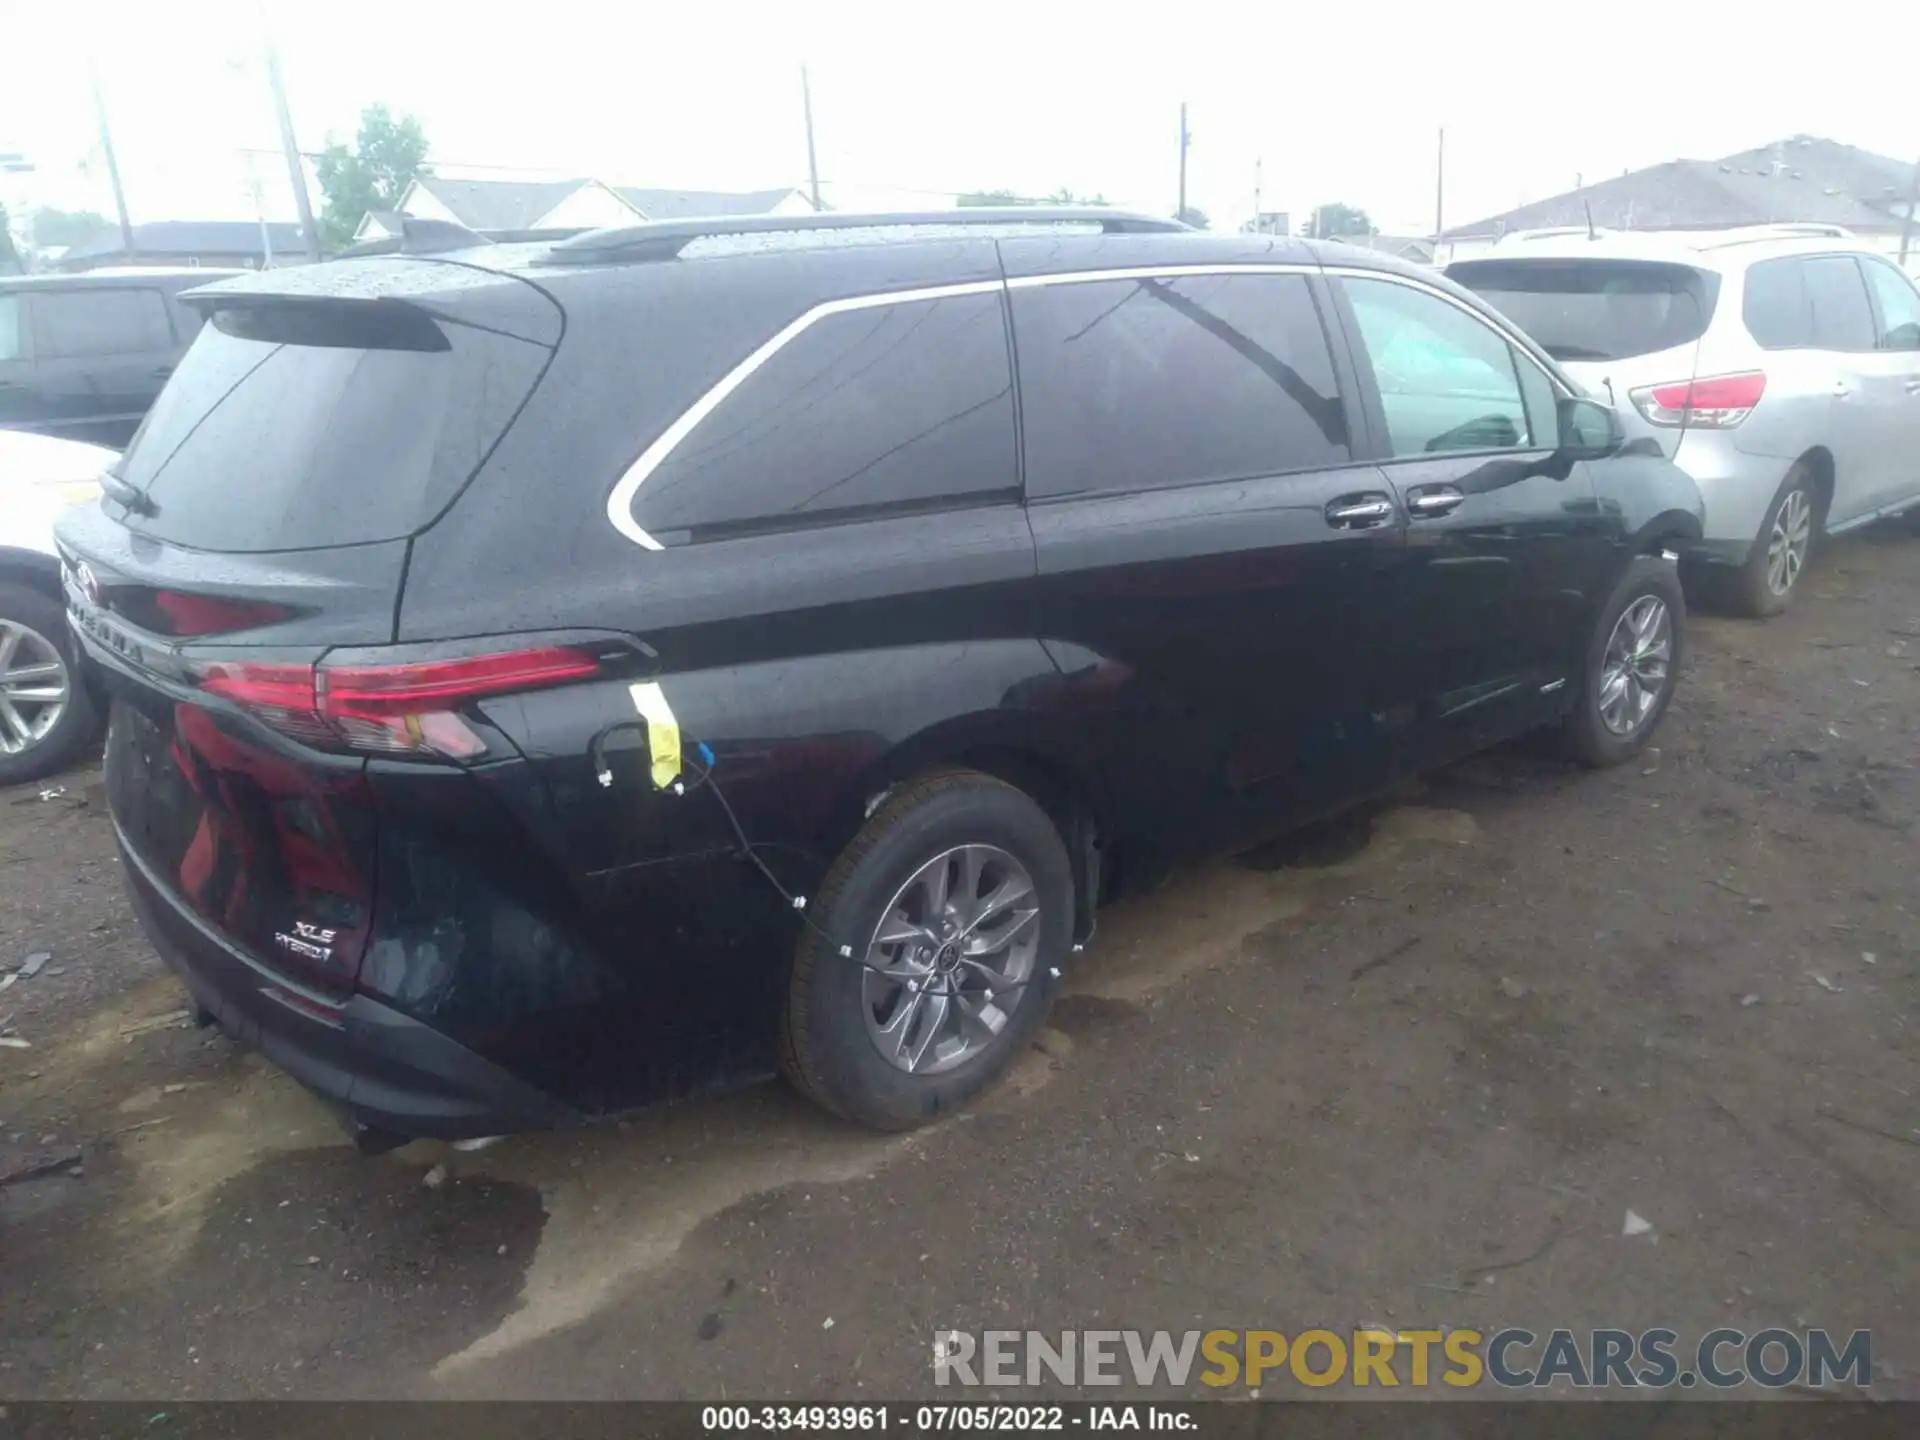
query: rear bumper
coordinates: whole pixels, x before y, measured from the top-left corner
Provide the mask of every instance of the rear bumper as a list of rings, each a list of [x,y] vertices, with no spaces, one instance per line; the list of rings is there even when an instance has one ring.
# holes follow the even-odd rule
[[[222,1028],[344,1112],[352,1125],[403,1136],[460,1139],[580,1124],[587,1118],[430,1027],[360,994],[341,1002],[316,995],[265,968],[207,928],[120,839],[119,845],[135,915],[160,956]]]
[[[1745,564],[1791,461],[1739,450],[1734,443],[1734,432],[1688,429],[1672,457],[1696,482],[1706,507],[1702,539],[1695,553],[1705,559],[1730,564]]]

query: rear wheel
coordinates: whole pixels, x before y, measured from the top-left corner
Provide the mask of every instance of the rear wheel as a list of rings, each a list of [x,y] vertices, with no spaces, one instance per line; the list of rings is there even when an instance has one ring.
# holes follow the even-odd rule
[[[1796,463],[1781,484],[1745,564],[1729,575],[1729,602],[1738,613],[1758,618],[1774,615],[1785,609],[1793,597],[1814,544],[1819,526],[1818,494],[1812,472],[1804,463]]]
[[[40,780],[67,765],[98,731],[97,711],[79,673],[73,642],[60,604],[37,591],[9,583],[0,583],[0,785]]]
[[[1579,693],[1560,733],[1561,747],[1569,757],[1596,768],[1618,764],[1638,753],[1651,736],[1670,703],[1684,654],[1686,605],[1674,564],[1654,556],[1635,558],[1603,608],[1588,641]]]
[[[1050,817],[1022,791],[975,771],[950,771],[904,786],[876,813],[836,862],[807,913],[813,920],[798,945],[783,1023],[781,1069],[802,1093],[849,1119],[883,1130],[912,1129],[963,1103],[999,1078],[1043,1022],[1072,938],[1074,887],[1066,850]]]

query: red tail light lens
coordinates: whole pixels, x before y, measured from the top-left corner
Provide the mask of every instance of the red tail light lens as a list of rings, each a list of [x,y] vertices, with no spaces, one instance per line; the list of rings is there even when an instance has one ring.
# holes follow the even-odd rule
[[[154,627],[162,633],[178,637],[204,636],[257,627],[288,618],[293,612],[282,606],[260,601],[237,600],[159,589],[152,596],[152,606],[161,621]]]
[[[590,677],[599,671],[599,662],[587,653],[563,647],[543,647],[511,652],[405,664],[318,666],[265,662],[210,662],[198,668],[202,689],[235,702],[275,728],[306,743],[361,752],[470,759],[487,753],[487,743],[458,713],[459,706],[489,696],[537,689]]]
[[[1629,395],[1638,410],[1652,424],[1668,426],[1690,425],[1705,428],[1731,428],[1742,422],[1763,397],[1767,380],[1763,371],[1742,373],[1655,385],[1632,390]]]

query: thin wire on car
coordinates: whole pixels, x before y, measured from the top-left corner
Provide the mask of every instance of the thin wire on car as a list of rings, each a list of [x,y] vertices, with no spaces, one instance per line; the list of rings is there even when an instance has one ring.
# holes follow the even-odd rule
[[[675,791],[683,799],[706,787],[717,801],[737,842],[739,853],[748,859],[806,926],[831,947],[835,953],[876,974],[887,975],[885,968],[856,953],[852,945],[832,935],[809,915],[806,897],[788,889],[757,852],[714,775],[717,763],[710,747],[703,741],[695,742],[694,750],[704,765],[692,782],[676,782]],[[600,776],[610,776],[604,757],[604,743],[622,729],[644,734],[644,722],[630,721],[611,726],[597,734],[590,746],[590,758]],[[1023,980],[1002,986],[1002,991],[1023,990],[1031,981]]]

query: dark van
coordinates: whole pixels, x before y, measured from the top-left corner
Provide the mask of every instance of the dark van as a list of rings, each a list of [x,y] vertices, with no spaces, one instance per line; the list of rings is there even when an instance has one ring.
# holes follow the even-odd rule
[[[138,917],[206,1014],[347,1111],[370,1142],[569,1124],[775,1071],[841,1114],[887,1129],[924,1123],[988,1085],[1035,1032],[1068,966],[1097,963],[1096,905],[1185,861],[1242,847],[1510,736],[1544,729],[1585,764],[1618,763],[1645,744],[1671,700],[1685,645],[1673,550],[1699,536],[1699,492],[1664,458],[1622,451],[1617,420],[1480,300],[1435,274],[1336,244],[1212,235],[1117,211],[1017,211],[650,224],[545,243],[369,257],[245,278],[194,297],[209,321],[98,504],[59,523],[70,617],[112,698],[105,784]]]
[[[25,429],[117,448],[124,447],[200,329],[201,313],[179,301],[180,292],[244,272],[192,268],[87,272],[78,274],[0,277],[0,428]]]

